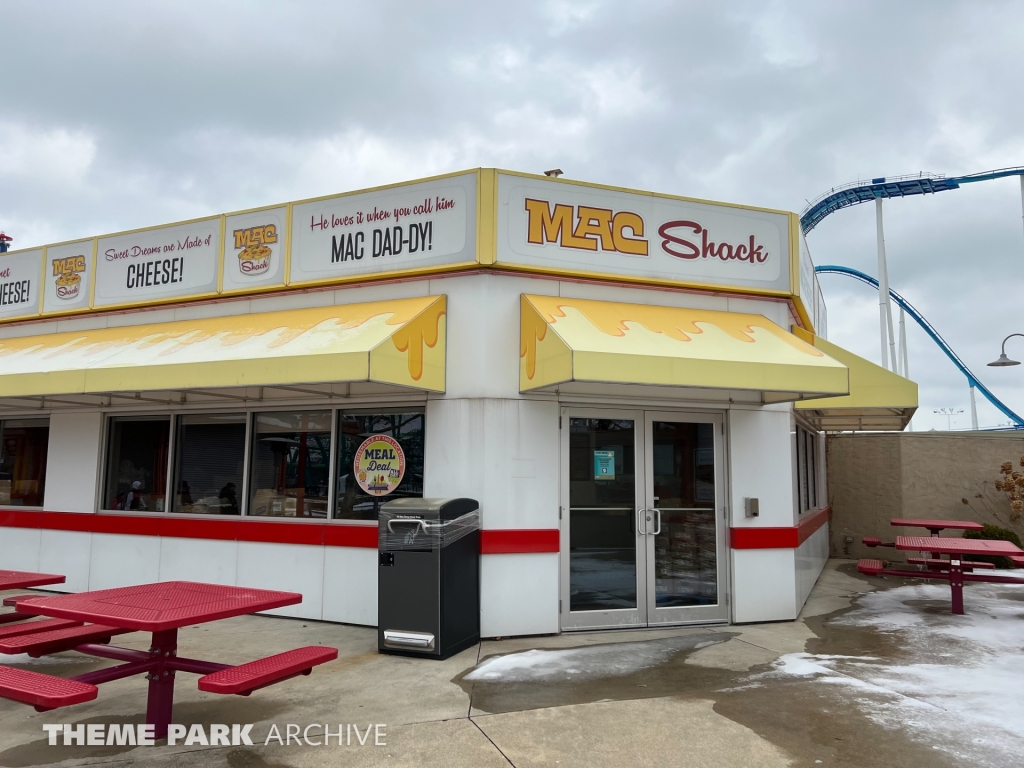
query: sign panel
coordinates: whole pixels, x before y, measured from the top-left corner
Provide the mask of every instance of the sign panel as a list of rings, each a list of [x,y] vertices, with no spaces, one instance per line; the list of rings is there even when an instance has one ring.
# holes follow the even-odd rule
[[[476,259],[476,174],[468,174],[391,189],[337,197],[293,205],[291,267],[290,284],[345,278],[360,275],[471,261]]]
[[[93,240],[47,247],[43,281],[43,308],[46,313],[85,309],[89,307],[90,295],[93,267]]]
[[[799,289],[799,294],[809,314],[813,317],[814,296],[816,281],[813,261],[805,238],[801,233],[800,240],[800,255],[799,266],[800,270]]]
[[[223,282],[222,290],[226,293],[241,291],[263,286],[283,284],[285,272],[284,259],[285,255],[287,208],[283,206],[279,208],[226,216]]]
[[[36,250],[0,255],[0,318],[5,319],[37,315],[40,308],[40,277],[42,265],[43,250]]]
[[[95,307],[144,302],[182,296],[217,292],[221,220],[218,218],[103,238],[99,239],[97,255]]]
[[[594,480],[615,480],[615,452],[604,450],[594,450]]]
[[[404,475],[406,462],[403,449],[397,441],[387,435],[375,435],[366,439],[358,448],[353,465],[353,470],[357,483],[363,491],[372,496],[384,496],[393,492],[400,484]]]
[[[790,292],[789,217],[783,213],[696,202],[499,174],[498,261],[577,273],[602,273],[721,286],[764,289]]]

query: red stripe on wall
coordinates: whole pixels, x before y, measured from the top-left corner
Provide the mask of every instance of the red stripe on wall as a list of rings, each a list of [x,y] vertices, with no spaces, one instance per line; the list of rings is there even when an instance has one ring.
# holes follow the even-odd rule
[[[0,526],[4,527],[21,528],[40,528],[37,518],[40,513],[36,512],[25,512],[10,510],[0,510]]]
[[[378,529],[376,525],[333,525],[324,527],[324,545],[331,546],[371,548],[376,549],[378,545]]]
[[[798,539],[799,545],[803,543],[823,526],[830,521],[831,513],[830,507],[826,507],[813,513],[806,515],[800,522],[798,526]]]
[[[129,535],[295,544],[377,549],[378,543],[377,525],[373,524],[300,523],[295,521],[242,518],[222,519],[173,517],[158,515],[136,515],[101,513],[65,513],[0,509],[0,527],[39,529]],[[559,531],[554,529],[481,530],[481,554],[554,553],[559,552]]]
[[[546,553],[556,553],[560,551],[560,534],[558,529],[496,529],[494,530],[481,530],[481,554]]]
[[[730,546],[734,549],[794,549],[798,547],[819,529],[829,521],[831,512],[827,506],[805,516],[796,527],[734,527],[730,529]]]
[[[0,527],[27,528],[127,535],[160,536],[214,540],[301,544],[306,545],[377,547],[377,528],[375,524],[369,525],[334,524],[245,518],[221,519],[174,517],[163,515],[137,515],[102,513],[74,513],[7,510],[0,510]]]

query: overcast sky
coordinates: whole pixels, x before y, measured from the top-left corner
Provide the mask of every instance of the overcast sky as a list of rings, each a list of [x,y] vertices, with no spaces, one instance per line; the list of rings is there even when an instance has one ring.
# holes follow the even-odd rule
[[[15,237],[16,248],[483,166],[534,172],[560,166],[570,178],[797,211],[830,187],[863,178],[928,171],[952,176],[1024,164],[1024,4],[1017,2],[548,2],[531,3],[431,2],[4,2],[0,3],[0,228]],[[1020,182],[1014,177],[930,196],[886,201],[885,223],[891,285],[914,303],[988,386],[1024,415],[1024,368],[986,368],[1006,334],[1023,331],[1024,245]],[[910,373],[922,386],[916,430],[947,426],[933,409],[954,407],[953,428],[971,426],[966,381],[918,328],[908,326]],[[830,339],[874,361],[879,359],[877,294],[864,285],[825,275]],[[807,237],[816,264],[846,264],[876,275],[874,207],[866,204],[831,216]],[[982,426],[1008,420],[979,398]],[[1007,352],[1024,360],[1024,339],[1014,339]]]

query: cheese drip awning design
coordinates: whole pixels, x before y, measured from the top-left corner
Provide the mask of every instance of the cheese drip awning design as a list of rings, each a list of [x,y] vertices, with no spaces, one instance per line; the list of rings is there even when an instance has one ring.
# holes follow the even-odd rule
[[[0,339],[0,397],[203,389],[345,382],[372,382],[440,392],[445,390],[446,296],[425,297],[119,327],[17,338]]]
[[[577,382],[654,385],[702,389],[749,391],[760,393],[761,402],[780,402],[849,394],[848,367],[761,315],[529,295],[521,295],[520,388],[524,392]]]
[[[800,329],[794,329],[795,333],[821,351],[845,364],[850,369],[850,394],[844,397],[804,401],[796,405],[798,412],[811,421],[817,429],[828,431],[857,431],[904,430],[918,407],[918,386],[915,382],[887,370],[836,345]]]

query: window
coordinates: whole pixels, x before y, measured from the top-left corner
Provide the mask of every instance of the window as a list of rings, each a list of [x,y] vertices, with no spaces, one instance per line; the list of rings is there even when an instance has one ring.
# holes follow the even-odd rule
[[[258,516],[304,517],[323,518],[328,517],[328,491],[331,438],[331,411],[280,412],[258,414],[255,419],[251,464],[250,492],[248,514]]]
[[[424,414],[422,410],[404,410],[390,412],[377,410],[373,412],[345,411],[339,414],[338,473],[334,519],[348,519],[375,520],[380,503],[403,497],[423,497],[424,441]],[[365,493],[358,484],[353,474],[353,465],[359,446],[371,435],[387,435],[399,443],[405,456],[405,470],[402,481],[392,493],[385,497],[375,497]]]
[[[43,506],[49,430],[49,423],[47,419],[11,420],[0,422],[0,505],[23,506]]]
[[[394,498],[423,496],[425,414],[422,408],[406,408],[353,410],[323,409],[258,413],[234,412],[112,417],[109,423],[102,509],[204,515],[225,515],[350,520],[376,520],[379,505]],[[352,473],[358,447],[372,435],[385,435],[400,443],[405,459],[405,471],[398,487],[385,497],[374,497],[361,490]],[[6,452],[0,473],[0,495],[8,488]],[[41,504],[43,466],[39,467],[39,499],[11,502]],[[46,421],[30,424],[44,428],[40,438],[45,462]],[[22,426],[31,422],[5,422],[0,427]]]
[[[116,417],[111,420],[105,490],[104,509],[165,512],[170,426],[169,417]]]
[[[820,489],[817,469],[818,465],[818,438],[817,434],[798,426],[796,430],[796,448],[798,511],[802,513],[809,510],[816,509],[824,505],[823,494]]]
[[[246,413],[206,414],[180,416],[178,422],[175,445],[175,462],[172,511],[179,513],[241,515],[247,419]]]

